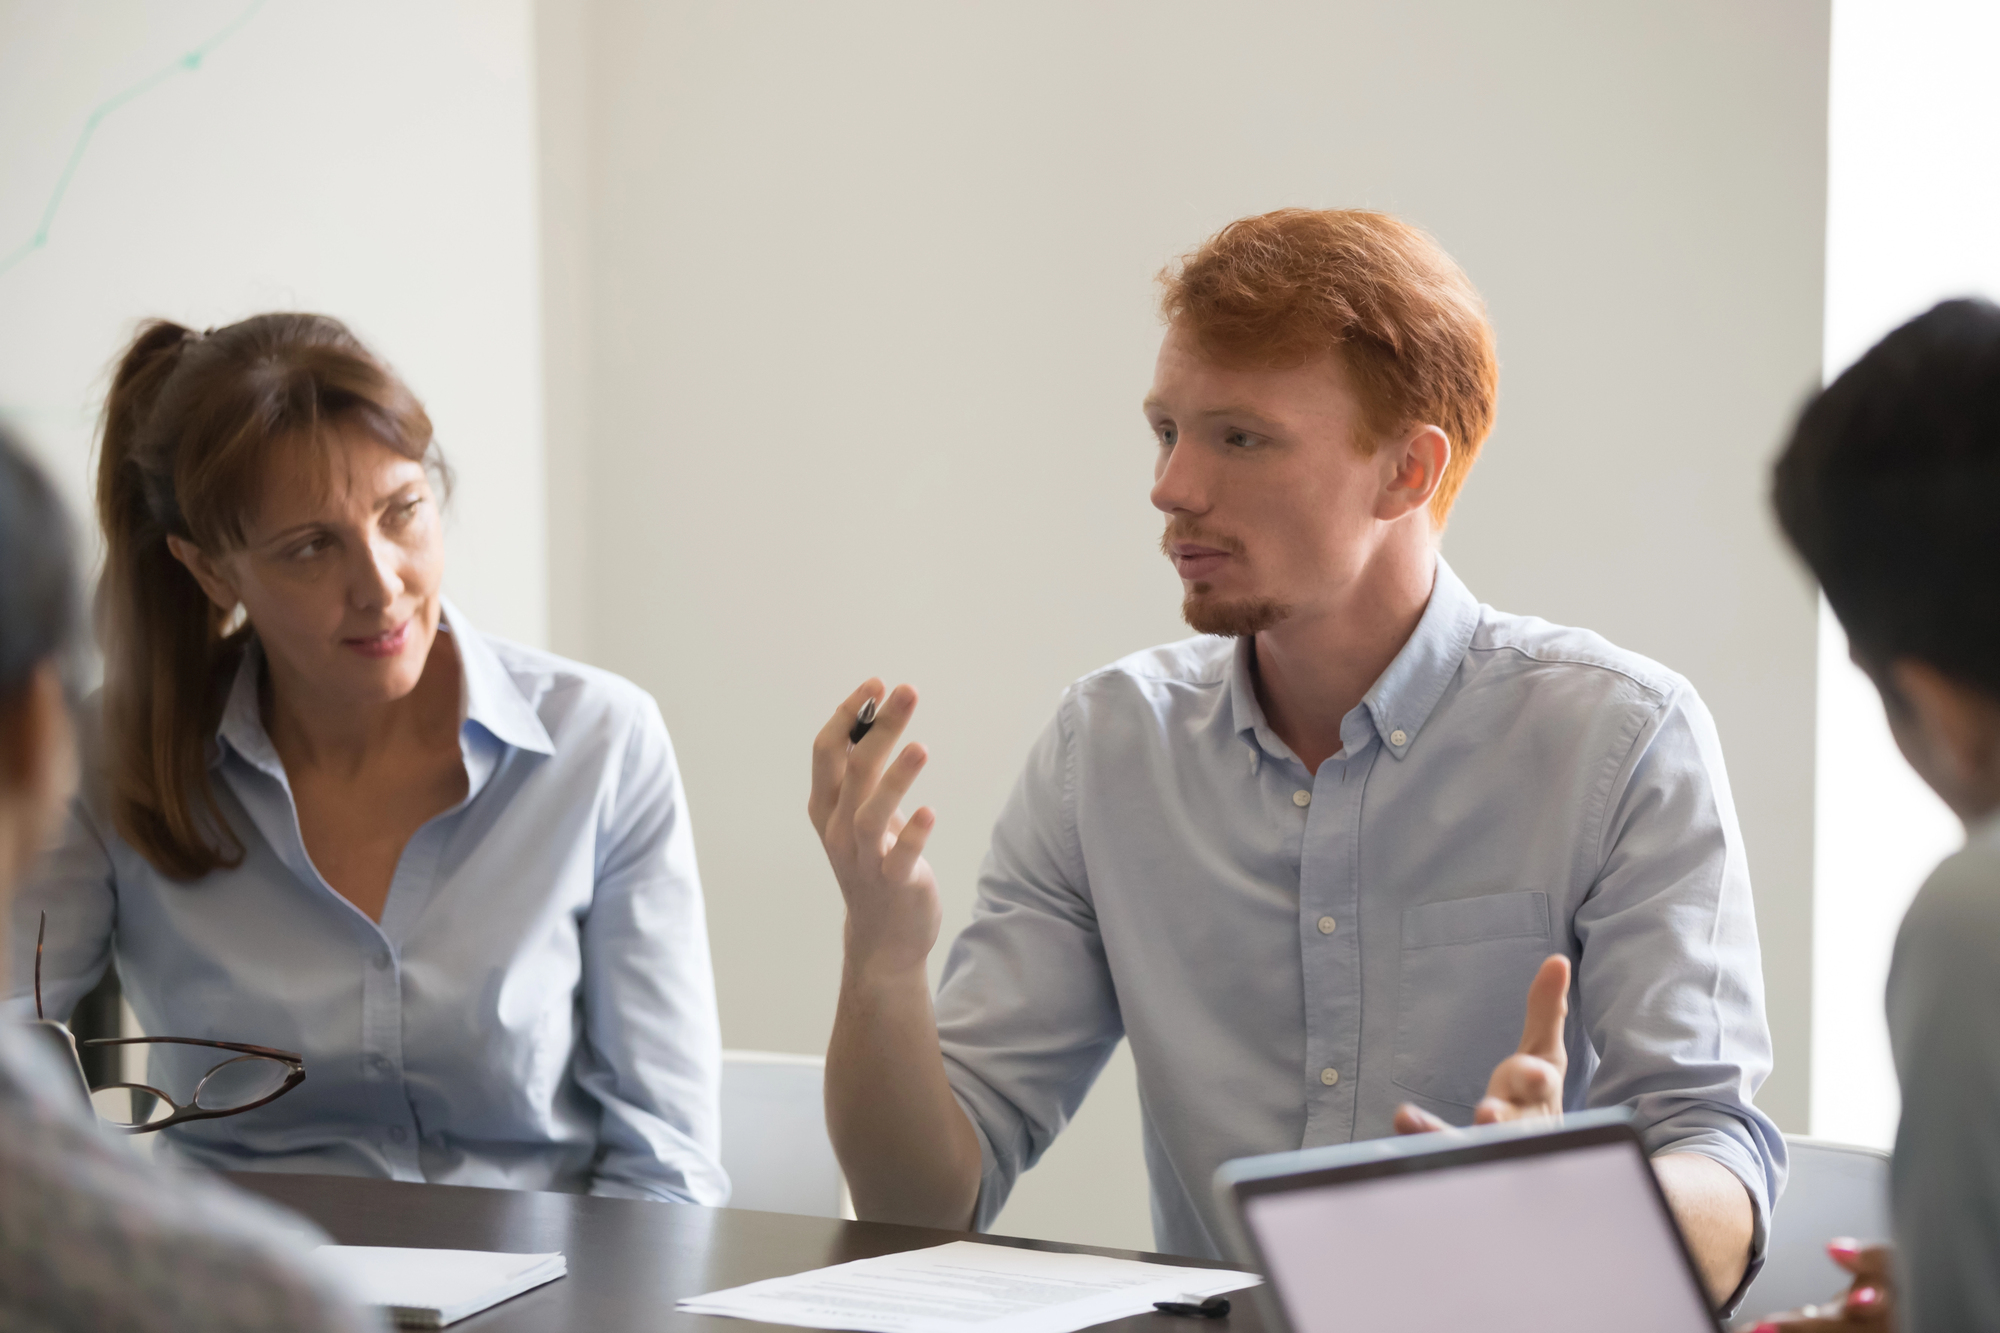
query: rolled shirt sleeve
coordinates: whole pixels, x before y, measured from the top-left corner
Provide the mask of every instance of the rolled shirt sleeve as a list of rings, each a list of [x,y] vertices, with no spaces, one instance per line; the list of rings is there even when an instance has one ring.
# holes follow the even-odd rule
[[[1571,1025],[1572,1068],[1581,1061],[1589,1076],[1583,1105],[1629,1107],[1649,1153],[1696,1152],[1720,1162],[1743,1183],[1755,1210],[1752,1277],[1765,1249],[1770,1211],[1783,1185],[1787,1148],[1775,1125],[1751,1100],[1773,1062],[1762,992],[1761,958],[1746,859],[1713,722],[1697,695],[1682,687],[1641,725],[1607,803],[1601,841],[1602,871],[1571,919],[1579,960],[1575,989],[1579,1021]]]
[[[993,1224],[1020,1174],[1035,1164],[1072,1117],[1123,1035],[1119,1009],[1088,891],[1074,816],[1068,700],[1037,741],[1000,817],[981,872],[972,920],[950,949],[937,1000],[938,1029],[949,1082],[981,1141],[982,1177],[973,1225],[981,1230]]]

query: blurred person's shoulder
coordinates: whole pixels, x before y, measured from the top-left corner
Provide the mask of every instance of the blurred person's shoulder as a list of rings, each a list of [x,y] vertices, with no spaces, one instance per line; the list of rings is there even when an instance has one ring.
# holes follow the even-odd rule
[[[1890,987],[1892,1004],[1904,981],[1921,978],[1935,984],[1977,989],[1978,995],[1960,995],[1963,1001],[1981,1000],[1991,1011],[2000,1009],[2000,815],[1993,816],[1969,835],[1965,846],[1938,865],[1913,899],[1900,928],[1895,949],[1895,970]]]
[[[382,1327],[377,1319],[351,1304],[308,1265],[308,1247],[323,1239],[303,1221],[197,1174],[145,1160],[124,1143],[110,1139],[46,1090],[59,1086],[64,1073],[10,1030],[0,1033],[0,1327],[26,1329],[212,1330],[216,1333],[355,1333]]]

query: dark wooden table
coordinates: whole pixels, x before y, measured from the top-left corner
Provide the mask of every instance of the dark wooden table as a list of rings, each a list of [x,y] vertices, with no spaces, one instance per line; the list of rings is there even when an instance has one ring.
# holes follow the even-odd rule
[[[962,1239],[1056,1252],[1082,1252],[1173,1264],[1226,1267],[1230,1265],[1120,1250],[784,1214],[549,1193],[535,1193],[324,1176],[238,1173],[232,1182],[306,1216],[341,1244],[565,1253],[569,1275],[452,1326],[470,1333],[673,1330],[731,1333],[753,1326],[747,1321],[678,1313],[675,1300],[823,1266]],[[1242,1292],[1225,1320],[1196,1321],[1155,1314],[1137,1316],[1099,1326],[1128,1333],[1264,1333],[1250,1294]]]

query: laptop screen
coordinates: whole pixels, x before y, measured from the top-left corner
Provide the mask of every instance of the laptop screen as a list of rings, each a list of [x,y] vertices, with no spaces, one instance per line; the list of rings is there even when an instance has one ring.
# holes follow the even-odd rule
[[[1292,1333],[1348,1333],[1362,1329],[1533,1331],[1539,1333],[1617,1328],[1633,1333],[1711,1333],[1715,1326],[1635,1141],[1615,1141],[1343,1180],[1301,1180],[1298,1187],[1255,1193],[1242,1200],[1244,1222],[1253,1235]]]

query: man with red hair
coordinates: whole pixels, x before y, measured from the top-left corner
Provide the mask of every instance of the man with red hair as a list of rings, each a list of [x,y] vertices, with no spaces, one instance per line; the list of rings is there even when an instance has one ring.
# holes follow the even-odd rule
[[[1481,298],[1430,237],[1380,213],[1289,210],[1236,221],[1163,276],[1167,328],[1144,411],[1159,444],[1153,491],[1196,638],[1132,655],[1072,685],[996,825],[971,924],[953,945],[934,1009],[924,966],[940,925],[935,881],[921,853],[935,816],[897,809],[926,759],[921,745],[894,752],[917,695],[868,681],[817,737],[810,811],[846,899],[845,970],[828,1064],[828,1122],[862,1217],[948,1227],[985,1226],[1073,1113],[1121,1036],[1137,1062],[1158,1245],[1174,1253],[1219,1254],[1211,1174],[1230,1157],[1594,1106],[1628,1106],[1708,1284],[1722,1304],[1754,1268],[1785,1166],[1782,1137],[1751,1101],[1771,1062],[1748,870],[1712,719],[1686,680],[1597,636],[1481,606],[1437,553],[1437,536],[1494,417],[1498,369]],[[850,747],[849,733],[865,701],[882,700],[874,730]]]

